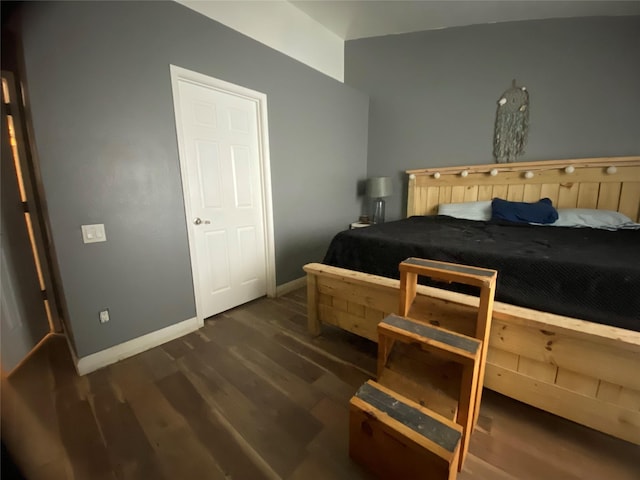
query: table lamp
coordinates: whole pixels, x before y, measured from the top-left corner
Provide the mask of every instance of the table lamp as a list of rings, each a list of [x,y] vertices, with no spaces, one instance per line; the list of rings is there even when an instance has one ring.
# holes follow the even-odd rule
[[[367,180],[367,195],[374,200],[374,206],[372,219],[373,223],[384,223],[385,219],[385,202],[384,197],[390,196],[392,192],[392,186],[391,177],[372,177]]]

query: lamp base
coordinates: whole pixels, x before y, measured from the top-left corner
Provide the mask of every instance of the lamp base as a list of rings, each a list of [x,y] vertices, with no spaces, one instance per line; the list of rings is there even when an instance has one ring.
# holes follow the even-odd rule
[[[378,198],[374,200],[374,206],[372,220],[374,224],[383,223],[385,222],[385,202],[383,198]]]

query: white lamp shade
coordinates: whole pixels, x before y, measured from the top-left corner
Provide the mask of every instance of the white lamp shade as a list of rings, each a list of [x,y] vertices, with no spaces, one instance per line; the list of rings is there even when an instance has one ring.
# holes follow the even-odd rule
[[[378,198],[387,197],[392,194],[392,186],[391,177],[372,177],[367,180],[367,195],[372,198]]]

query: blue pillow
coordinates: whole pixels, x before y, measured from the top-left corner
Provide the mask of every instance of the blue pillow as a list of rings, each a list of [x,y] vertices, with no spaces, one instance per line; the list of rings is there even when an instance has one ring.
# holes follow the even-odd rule
[[[530,223],[549,224],[555,222],[558,218],[558,212],[552,205],[552,201],[548,198],[544,198],[534,203],[516,202],[509,201],[498,198],[492,199],[492,215],[491,220],[498,220],[519,223]]]

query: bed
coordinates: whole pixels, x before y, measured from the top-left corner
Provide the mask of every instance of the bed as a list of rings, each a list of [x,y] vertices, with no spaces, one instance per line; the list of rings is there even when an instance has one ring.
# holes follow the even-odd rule
[[[624,313],[608,322],[606,310],[591,316],[591,308],[580,310],[581,316],[560,311],[552,302],[545,304],[543,294],[534,308],[514,305],[509,296],[495,304],[484,386],[516,399],[620,438],[640,445],[640,335],[631,319],[634,313]],[[439,204],[492,199],[498,197],[516,201],[534,201],[548,196],[558,208],[594,208],[622,212],[634,221],[640,221],[640,157],[617,157],[412,170],[408,172],[407,217],[436,215]],[[387,265],[375,274],[322,264],[305,265],[307,274],[309,330],[317,335],[323,323],[331,324],[376,341],[376,323],[389,313],[395,313],[398,306],[398,280],[390,277]],[[418,301],[424,320],[464,332],[474,311],[475,296],[420,285]],[[627,295],[618,311],[636,311],[639,294],[629,292],[637,280],[622,285],[632,272],[622,270],[621,276],[605,277],[596,289],[622,290]],[[374,256],[358,260],[363,263],[385,263]],[[439,217],[427,217],[425,221],[436,222]],[[631,265],[635,250],[628,250]]]

